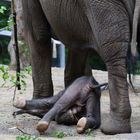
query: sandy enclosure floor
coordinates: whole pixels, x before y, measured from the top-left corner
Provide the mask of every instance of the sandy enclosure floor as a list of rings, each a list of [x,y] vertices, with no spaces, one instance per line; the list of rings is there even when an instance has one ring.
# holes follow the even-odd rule
[[[12,113],[16,110],[12,105],[12,101],[14,89],[9,89],[8,91],[8,87],[3,87],[5,88],[0,88],[0,136],[0,140],[15,140],[15,136],[22,134],[21,132],[16,129],[10,129],[17,126],[25,132],[29,133],[33,135],[39,135],[35,128],[36,125],[39,120],[39,118],[28,115],[27,114],[18,116],[15,118],[13,118]],[[124,134],[111,136],[105,135],[101,133],[100,129],[97,130],[90,133],[90,134],[91,135],[87,134],[80,135],[76,133],[76,127],[74,126],[70,126],[58,125],[54,122],[52,122],[48,130],[45,134],[42,139],[47,140],[53,140],[57,138],[52,137],[52,134],[56,131],[63,131],[66,136],[62,139],[75,140],[94,140],[92,139],[98,140],[102,139],[106,140],[110,139],[111,140],[140,140],[140,97],[135,96],[134,94],[130,92],[130,98],[132,109],[132,116],[131,120],[133,133],[131,134]],[[55,94],[59,91],[63,89],[64,85],[63,79],[64,75],[63,69],[53,68],[52,71],[54,87]],[[108,91],[102,93],[101,101],[101,105],[102,119],[106,119],[107,115],[109,111],[109,100]],[[26,78],[27,85],[27,89],[22,94],[18,91],[16,95],[16,97],[24,98],[27,99],[31,99],[32,97],[32,92],[33,90],[31,76],[28,76],[28,78]],[[93,71],[93,73],[95,77],[99,83],[107,82],[108,81],[107,76],[107,72],[97,71]],[[140,77],[137,76],[135,82],[136,85],[140,84]],[[2,82],[1,80],[0,83]]]

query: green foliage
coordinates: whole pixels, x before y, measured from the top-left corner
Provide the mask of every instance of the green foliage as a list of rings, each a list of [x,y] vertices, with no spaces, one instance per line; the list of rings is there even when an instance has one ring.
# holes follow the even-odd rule
[[[16,79],[16,75],[14,73],[14,75],[9,73],[9,68],[7,66],[1,65],[0,68],[0,74],[2,78],[4,83],[0,86],[3,87],[4,87],[9,80],[11,87],[9,88],[13,87],[16,87],[17,83],[18,84]],[[20,81],[21,87],[24,91],[25,89],[26,91],[27,85],[26,81],[27,75],[31,75],[32,71],[32,68],[31,67],[27,67],[22,71],[21,70],[20,74],[16,74],[20,77]]]
[[[29,66],[25,68],[25,70],[27,73],[27,74],[31,75],[32,73],[32,68],[33,67]]]
[[[7,66],[6,68],[3,64],[1,67],[0,65],[0,71],[2,74],[2,76],[4,83],[1,85],[4,86],[6,82],[9,78],[9,70]]]
[[[11,39],[7,38],[0,38],[0,64],[5,64],[6,65],[10,63],[10,56],[8,52],[7,47],[9,43],[9,40]]]
[[[87,129],[85,133],[89,136],[93,135],[92,134],[92,129],[88,128],[90,129]]]
[[[28,136],[24,135],[20,135],[16,137],[16,140],[40,140],[42,139],[35,136],[29,136],[31,135]]]
[[[0,2],[0,29],[5,28],[9,30],[11,30],[11,24],[10,26],[11,22],[11,18],[9,18],[9,17],[11,13],[11,8],[10,3],[6,2]],[[10,58],[9,54],[7,50],[7,47],[9,43],[9,39],[7,38],[0,38],[0,64],[9,64],[10,62]]]
[[[8,21],[9,23],[9,16],[11,12],[11,8],[10,4],[2,2],[0,2],[0,29],[8,26],[9,25]]]
[[[0,13],[3,14],[4,14],[4,12],[8,9],[4,6],[0,6]]]
[[[58,138],[64,138],[65,136],[64,132],[60,131],[56,131],[52,133],[52,136]]]
[[[136,75],[140,75],[140,60],[138,60],[135,65],[134,68],[134,74]]]
[[[27,86],[27,84],[25,80],[27,77],[25,71],[21,71],[21,72],[17,74],[20,78],[21,89],[22,88],[24,90],[26,90]],[[19,84],[18,82],[17,84],[16,76],[15,75],[11,75],[10,80],[11,84],[12,82],[12,87],[17,87],[15,86]]]

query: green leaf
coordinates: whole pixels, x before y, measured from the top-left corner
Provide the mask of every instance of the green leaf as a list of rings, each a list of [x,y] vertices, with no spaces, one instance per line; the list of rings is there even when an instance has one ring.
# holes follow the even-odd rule
[[[20,135],[16,137],[16,140],[41,140],[41,139],[35,136],[28,136],[24,135]]]
[[[55,137],[60,138],[64,138],[65,135],[64,132],[60,131],[56,131],[54,132],[53,132],[52,136]]]
[[[5,80],[9,79],[9,74],[8,73],[4,73],[3,76],[4,81],[7,81]]]
[[[28,73],[26,74],[31,74],[32,72],[32,68],[33,67],[29,66],[25,68],[25,71]]]
[[[6,10],[8,9],[4,6],[1,6],[1,9]]]
[[[4,14],[4,12],[8,9],[4,6],[1,6],[0,9],[0,13]]]
[[[0,70],[3,72],[5,72],[5,68],[3,64],[1,67],[0,65]]]

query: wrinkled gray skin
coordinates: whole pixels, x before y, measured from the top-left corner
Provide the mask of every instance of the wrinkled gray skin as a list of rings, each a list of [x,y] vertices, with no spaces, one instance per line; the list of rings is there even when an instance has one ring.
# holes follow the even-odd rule
[[[16,115],[24,113],[28,113],[42,118],[38,124],[37,126],[37,130],[41,133],[47,130],[48,127],[51,121],[55,119],[58,123],[61,123],[69,125],[78,123],[77,124],[77,132],[80,133],[84,132],[85,130],[89,128],[93,128],[95,129],[99,127],[101,122],[100,115],[100,96],[101,92],[99,87],[107,85],[107,84],[98,85],[98,84],[93,77],[84,76],[75,80],[67,89],[60,92],[56,95],[55,96],[42,99],[40,99],[26,100],[26,104],[25,105],[21,107],[22,106],[19,107],[19,102],[15,103],[15,107],[22,108],[23,109],[13,113]],[[86,122],[83,121],[86,120]]]
[[[132,20],[134,11],[135,0],[23,0],[24,21],[25,25],[26,34],[26,38],[30,46],[31,55],[32,59],[33,75],[34,91],[33,98],[41,98],[52,95],[53,89],[51,77],[51,38],[54,34],[69,48],[68,59],[65,70],[65,82],[66,86],[70,84],[73,80],[80,76],[84,75],[86,64],[85,65],[89,49],[93,49],[97,51],[97,52],[105,62],[108,72],[109,85],[110,103],[110,111],[109,116],[102,125],[101,129],[104,133],[109,134],[126,133],[130,133],[131,131],[130,119],[131,115],[131,109],[128,95],[127,74],[126,63],[127,65],[127,56],[128,48],[130,44]]]

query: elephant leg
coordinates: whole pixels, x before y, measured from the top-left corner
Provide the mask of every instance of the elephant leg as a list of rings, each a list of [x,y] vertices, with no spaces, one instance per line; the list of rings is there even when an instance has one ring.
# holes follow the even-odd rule
[[[78,97],[79,93],[80,92],[75,91],[77,92],[73,91],[76,90],[72,88],[74,87],[68,87],[68,88],[63,95],[54,105],[50,110],[49,112],[45,114],[45,116],[41,119],[37,125],[37,130],[41,133],[46,131],[47,130],[50,123],[54,118],[55,120],[55,116],[59,116],[62,112],[66,112],[76,101],[79,96]],[[70,93],[71,91],[71,95]]]
[[[49,97],[42,99],[35,99],[29,100],[19,99],[14,102],[14,106],[17,108],[23,109],[26,110],[39,109],[43,110],[41,109],[45,110],[43,109],[48,109],[52,108],[52,107],[57,101],[64,93],[64,91],[59,92],[57,95],[50,97]]]
[[[52,52],[50,27],[46,18],[44,14],[41,6],[38,0],[22,0],[23,7],[24,23],[25,31],[26,35],[25,38],[29,45],[30,49],[31,58],[32,72],[33,83],[34,89],[33,94],[33,98],[43,98],[48,97],[53,95],[53,87],[51,73],[51,72]]]
[[[55,121],[59,124],[70,125],[75,125],[77,122],[78,121],[76,115],[74,114],[73,113],[71,110],[69,110],[63,113],[59,114],[55,117]]]
[[[43,118],[39,121],[36,128],[40,133],[44,133],[48,128],[51,121],[55,119],[55,116],[59,114],[63,109],[62,110],[62,105],[63,107],[65,106],[61,104],[57,104],[57,102],[50,110],[50,111],[45,114]],[[59,100],[58,101],[59,103]]]
[[[126,63],[126,58],[124,58],[122,57],[107,63],[108,75],[109,81],[109,85],[110,103],[110,108],[111,108],[109,117],[107,118],[106,119],[102,125],[102,131],[107,134],[126,133],[130,133],[131,131],[130,121],[131,113],[131,109],[129,101],[128,91],[127,76]],[[120,43],[117,45],[121,45]]]
[[[97,51],[103,59],[106,64],[108,71],[109,84],[110,106],[110,113],[109,117],[105,120],[103,121],[102,126],[102,131],[107,134],[109,134],[126,133],[131,132],[130,119],[131,114],[131,110],[128,93],[127,76],[127,59],[128,47],[130,44],[130,33],[131,35],[130,26],[130,20],[127,12],[122,2],[120,1],[107,1],[105,0],[92,2],[92,4],[90,0],[81,0],[79,3],[85,12],[85,14],[86,14],[90,24],[93,32],[95,36],[98,47]]]
[[[42,118],[49,110],[50,109],[44,110],[46,109],[43,110],[39,109],[35,109],[27,110],[21,109],[19,110],[18,110],[14,112],[13,111],[13,116],[16,117],[18,115],[25,114],[26,113],[31,115],[36,116],[40,118]]]
[[[65,69],[65,73],[64,77],[65,81],[65,87],[69,86],[76,78],[86,75],[92,75],[92,72],[90,67],[87,63],[88,51],[84,50],[84,51],[79,50],[70,48],[69,46],[68,49],[68,55],[66,64]]]
[[[80,119],[79,120],[77,124],[77,132],[79,133],[83,133],[86,129],[90,128],[95,129],[99,128],[100,124],[101,124],[100,109],[100,101],[101,91],[98,89],[96,89],[95,92],[90,92],[86,105],[86,113],[85,117],[83,117]]]
[[[82,115],[86,112],[82,111],[86,109],[84,107],[84,109],[80,106],[76,106],[78,105],[74,106],[70,108],[65,112],[61,112],[63,113],[57,115],[56,117],[55,115],[55,121],[59,124],[69,125],[73,125],[77,124],[78,121],[81,116],[84,116]]]

